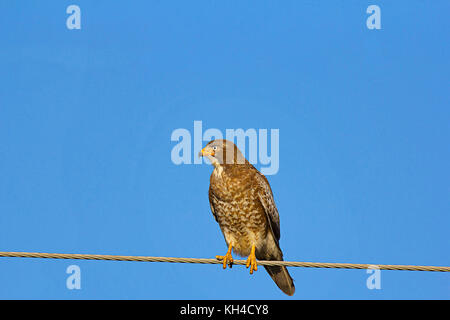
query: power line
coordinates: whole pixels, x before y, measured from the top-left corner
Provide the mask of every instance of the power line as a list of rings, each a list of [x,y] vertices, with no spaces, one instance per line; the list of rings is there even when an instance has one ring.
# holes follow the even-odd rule
[[[0,252],[0,257],[44,258],[55,259],[103,260],[108,261],[125,261],[148,262],[188,263],[205,264],[222,264],[223,262],[217,259],[197,258],[185,258],[163,257],[141,256],[108,255],[92,254],[72,254],[50,253],[24,252]],[[377,268],[381,270],[396,270],[419,271],[450,272],[450,267],[444,266],[428,266],[406,265],[361,264],[345,263],[328,263],[308,262],[286,261],[272,261],[260,260],[257,265],[268,266],[305,267],[308,268],[328,268],[351,269],[362,269]],[[234,260],[232,265],[245,265],[247,260]]]

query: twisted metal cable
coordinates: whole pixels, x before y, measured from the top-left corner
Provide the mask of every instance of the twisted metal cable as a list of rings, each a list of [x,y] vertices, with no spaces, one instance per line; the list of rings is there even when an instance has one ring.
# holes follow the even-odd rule
[[[98,260],[115,261],[159,262],[180,263],[215,264],[222,264],[223,262],[218,259],[196,258],[153,257],[151,256],[135,256],[113,255],[87,254],[71,254],[49,253],[25,252],[0,252],[0,257],[12,257],[35,258],[66,259]],[[259,260],[257,265],[268,266],[305,267],[310,268],[328,268],[351,269],[362,269],[377,268],[381,270],[396,270],[419,271],[450,272],[450,267],[444,266],[428,266],[406,265],[393,265],[371,264],[336,263],[299,262],[293,261],[273,261]],[[232,265],[246,265],[246,260],[234,260]]]

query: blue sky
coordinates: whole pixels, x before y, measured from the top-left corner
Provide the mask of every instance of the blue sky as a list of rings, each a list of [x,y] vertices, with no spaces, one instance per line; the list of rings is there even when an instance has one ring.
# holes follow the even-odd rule
[[[324,262],[435,265],[450,266],[449,245],[450,117],[449,102],[449,1],[343,1],[196,1],[133,1],[3,1],[0,5],[0,222],[0,251],[24,251],[191,257],[206,258],[225,253],[226,247],[221,233],[210,212],[207,194],[212,167],[205,165],[174,165],[170,156],[175,143],[169,140],[174,129],[184,128],[192,132],[195,119],[201,121],[204,128],[280,129],[279,172],[269,177],[281,218],[281,245],[286,260]],[[251,277],[243,266],[224,271],[219,265],[205,265],[0,258],[0,298],[56,299],[450,299],[450,275],[430,272],[381,271],[381,290],[368,290],[366,270],[346,270],[290,268],[297,290],[293,298],[283,295],[262,268]],[[81,8],[81,30],[66,29],[66,7],[75,3]],[[66,289],[66,268],[74,263],[81,268],[81,290]],[[366,8],[373,3],[381,7],[381,30],[368,30]]]

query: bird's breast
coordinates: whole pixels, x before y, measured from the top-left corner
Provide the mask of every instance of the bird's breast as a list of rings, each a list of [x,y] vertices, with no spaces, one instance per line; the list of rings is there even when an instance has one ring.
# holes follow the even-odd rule
[[[232,243],[235,252],[240,255],[245,256],[249,254],[253,244],[258,247],[260,242],[265,238],[267,231],[267,221],[263,210],[259,202],[254,198],[250,190],[239,194],[224,196],[219,199],[216,198],[214,206],[216,218],[228,244]]]
[[[214,213],[221,229],[228,244],[233,244],[234,251],[238,254],[244,256],[249,254],[252,245],[259,246],[261,242],[266,236],[268,228],[266,215],[258,196],[258,190],[253,184],[253,180],[252,170],[245,169],[245,167],[225,167],[220,174],[214,172],[211,176],[210,185],[211,198],[214,206]]]

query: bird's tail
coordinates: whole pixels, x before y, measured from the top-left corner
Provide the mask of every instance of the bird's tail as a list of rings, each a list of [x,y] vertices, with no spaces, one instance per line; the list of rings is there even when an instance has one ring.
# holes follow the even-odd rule
[[[294,285],[293,280],[285,266],[264,266],[266,270],[269,274],[278,287],[286,294],[290,296],[294,295],[295,289]],[[266,250],[263,252],[257,252],[257,258],[261,260],[283,261],[283,254],[277,243],[277,246],[271,250]]]
[[[264,267],[276,284],[284,293],[290,296],[291,296],[295,293],[295,288],[292,277],[290,275],[285,266],[264,266]]]

